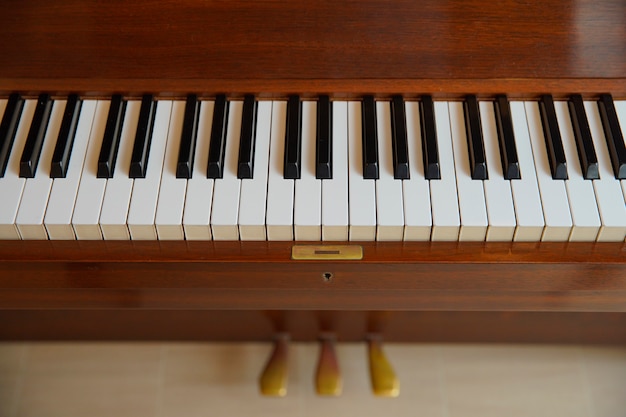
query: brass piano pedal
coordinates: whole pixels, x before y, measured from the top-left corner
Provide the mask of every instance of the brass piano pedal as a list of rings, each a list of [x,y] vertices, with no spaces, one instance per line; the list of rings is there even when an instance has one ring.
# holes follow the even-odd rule
[[[399,381],[390,363],[383,352],[381,340],[379,337],[370,337],[368,340],[368,346],[370,377],[373,391],[375,395],[383,397],[397,397],[399,394]]]
[[[266,365],[260,378],[260,386],[261,394],[267,396],[273,396],[284,397],[287,392],[288,368],[288,345],[289,337],[285,333],[277,336],[275,342],[274,349]]]
[[[341,395],[342,389],[342,380],[340,372],[339,365],[335,349],[335,340],[333,335],[323,335],[320,339],[321,348],[316,375],[316,391],[318,395],[325,396],[337,396]]]

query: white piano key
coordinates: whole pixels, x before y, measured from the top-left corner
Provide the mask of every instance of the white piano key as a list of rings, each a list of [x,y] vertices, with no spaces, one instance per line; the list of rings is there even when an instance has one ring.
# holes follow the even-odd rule
[[[322,179],[322,240],[329,241],[345,241],[349,240],[348,171],[348,103],[344,101],[332,102],[332,129],[333,134],[332,151],[333,158],[332,163],[333,179]]]
[[[110,105],[110,101],[97,101],[94,118],[80,181],[74,211],[72,218],[72,223],[76,238],[80,240],[102,240],[101,230],[99,224],[102,202],[105,190],[107,179],[103,178],[97,178],[97,165]]]
[[[567,102],[561,101],[555,101],[555,108],[560,130],[567,162],[568,178],[565,182],[568,198],[570,211],[572,216],[572,231],[569,238],[570,241],[595,241],[601,225],[592,181],[584,179],[578,155]]]
[[[237,178],[239,144],[241,132],[243,101],[230,101],[229,108],[223,178],[215,180],[211,220],[211,227],[214,240],[239,240],[238,219],[241,180]]]
[[[377,218],[377,234],[376,239],[380,241],[399,241],[403,239],[404,229],[404,221],[402,187],[402,180],[394,180],[393,153],[391,123],[391,114],[390,103],[386,101],[377,101],[376,107],[379,161],[379,179],[375,181]]]
[[[597,239],[599,241],[624,241],[626,234],[626,207],[620,181],[616,179],[612,168],[605,137],[598,109],[597,102],[585,101],[585,109],[587,116],[598,161],[598,166],[600,179],[593,180],[593,184],[595,192],[602,224]]]
[[[207,178],[207,171],[212,119],[214,106],[214,101],[202,101],[200,104],[200,109],[198,129],[192,177],[187,182],[186,198],[183,216],[183,223],[186,240],[212,240],[210,222],[214,180],[211,178]]]
[[[447,102],[438,101],[434,103],[441,179],[437,180],[431,180],[430,184],[433,224],[431,240],[436,241],[458,241],[460,226],[460,219],[453,154],[449,115]]]
[[[572,228],[572,221],[567,194],[565,187],[565,181],[553,179],[551,172],[538,102],[525,102],[525,107],[535,167],[542,204],[545,226],[541,241],[568,241]]]
[[[483,182],[479,180],[473,180],[471,174],[464,111],[462,102],[449,102],[449,109],[451,129],[453,143],[454,161],[458,195],[461,224],[459,236],[459,241],[484,241],[486,237],[488,222]]]
[[[363,175],[362,148],[362,121],[361,102],[348,102],[349,168],[349,217],[350,223],[349,238],[353,241],[373,241],[376,237],[376,203],[375,184],[374,180],[364,180]]]
[[[616,110],[620,127],[622,133],[622,137],[626,143],[626,100],[615,100],[614,103]],[[623,192],[624,199],[626,203],[626,180],[620,180]]]
[[[54,100],[52,109],[46,130],[39,160],[34,177],[26,180],[21,200],[16,219],[18,230],[23,240],[44,240],[48,239],[47,233],[43,222],[50,192],[52,186],[53,180],[50,176],[50,171],[52,159],[62,120],[66,102],[62,100]]]
[[[182,222],[185,201],[185,197],[187,182],[187,178],[176,178],[176,172],[185,111],[186,101],[174,101],[172,108],[170,122],[159,192],[155,221],[158,238],[160,240],[184,240],[184,232]]]
[[[130,240],[130,233],[127,226],[127,220],[131,195],[134,181],[129,175],[130,165],[141,105],[141,101],[134,100],[127,103],[124,120],[113,177],[108,179],[106,187],[99,221],[104,240]]]
[[[486,241],[512,241],[516,228],[516,219],[511,186],[511,181],[505,180],[499,150],[499,144],[495,119],[494,107],[492,102],[483,101],[479,103],[486,159],[489,178],[483,182],[485,194],[485,198],[489,225],[486,237]]]
[[[239,212],[239,232],[241,240],[266,240],[267,236],[265,224],[266,212],[267,189],[269,154],[272,114],[272,101],[258,101],[257,120],[254,159],[254,167],[253,178],[242,180],[241,185],[241,194]]]
[[[44,223],[50,240],[76,240],[71,222],[84,162],[97,103],[95,100],[86,100],[82,103],[79,121],[77,125],[66,177],[54,179],[48,202],[44,219]]]
[[[511,185],[516,216],[517,226],[514,238],[515,241],[540,241],[545,224],[543,216],[543,212],[533,159],[524,103],[515,101],[510,103],[515,138],[521,174],[521,180],[511,180]]]
[[[405,102],[409,159],[410,179],[403,180],[403,190],[405,225],[404,240],[411,241],[429,241],[432,230],[432,222],[429,181],[425,179],[421,138],[420,117],[419,102],[412,102]]]
[[[15,223],[26,179],[19,177],[19,172],[20,160],[33,117],[37,102],[37,100],[26,100],[24,105],[15,139],[10,154],[4,177],[0,179],[0,195],[2,199],[2,204],[0,204],[0,239],[7,240],[17,240],[21,238]]]
[[[273,104],[270,149],[270,161],[268,175],[267,214],[266,213],[267,236],[268,240],[293,240],[293,222],[294,180],[283,178],[284,157],[284,149],[286,124],[287,102],[283,101],[275,101]]]
[[[157,107],[150,150],[150,154],[145,178],[138,178],[134,180],[127,222],[132,240],[156,240],[155,217],[165,150],[167,139],[172,105],[172,101],[163,100],[158,102]]]
[[[316,129],[317,103],[313,101],[302,101],[302,131],[301,178],[295,181],[294,210],[294,226],[295,240],[304,241],[321,241],[321,181],[315,177],[316,163]]]

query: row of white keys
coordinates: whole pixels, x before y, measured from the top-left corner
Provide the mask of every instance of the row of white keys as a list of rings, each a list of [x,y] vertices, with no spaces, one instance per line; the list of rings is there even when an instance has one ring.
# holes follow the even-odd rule
[[[430,195],[430,183],[425,177],[420,122],[420,111],[418,102],[405,101],[408,147],[410,163],[410,179],[402,181],[403,190],[405,223],[404,240],[411,241],[430,241],[432,230],[432,221]]]
[[[332,106],[333,140],[332,144],[333,166],[333,179],[322,179],[322,241],[347,241],[349,237],[348,174],[348,102],[334,102]]]
[[[614,102],[622,134],[622,137],[626,143],[626,100],[619,100]],[[623,194],[626,203],[626,178],[620,181],[622,186]]]
[[[555,109],[567,162],[568,178],[565,182],[572,220],[572,230],[568,241],[595,241],[601,226],[600,218],[592,181],[584,179],[578,155],[567,102],[561,101],[555,101]]]
[[[267,240],[293,240],[293,208],[295,180],[285,179],[283,175],[284,159],[284,148],[287,108],[287,101],[277,101],[273,103],[270,146],[270,162],[268,172],[267,211],[266,216]]]
[[[546,146],[538,102],[526,102],[525,107],[536,173],[542,204],[545,226],[541,241],[568,241],[572,228],[572,220],[564,180],[553,180],[548,159],[548,152]]]
[[[238,160],[238,156],[242,119],[243,101],[230,101],[229,106],[227,133],[223,175],[221,179],[215,181],[211,220],[211,227],[214,240],[239,240],[238,219],[241,180],[237,178]]]
[[[134,180],[129,177],[129,170],[136,131],[142,102],[135,100],[127,102],[123,125],[113,177],[107,179],[99,222],[104,240],[130,240],[130,234],[127,225],[127,218]]]
[[[39,160],[34,177],[26,180],[21,200],[16,219],[17,228],[23,240],[44,240],[48,238],[43,222],[48,201],[50,190],[52,186],[53,180],[50,176],[50,168],[54,149],[60,128],[65,108],[66,101],[57,100],[53,102],[53,107],[44,138]]]
[[[379,178],[375,182],[376,197],[377,227],[376,241],[399,241],[403,239],[404,231],[404,220],[402,186],[402,181],[394,179],[392,147],[391,114],[390,103],[386,101],[378,101],[376,105],[379,164]]]
[[[429,182],[423,179],[419,138],[419,102],[406,102],[412,180],[399,181],[392,178],[391,134],[388,102],[378,102],[380,179],[376,181],[362,180],[361,149],[361,102],[333,103],[335,135],[334,170],[337,178],[322,181],[315,179],[315,102],[303,102],[303,189],[308,191],[294,192],[294,181],[282,179],[285,102],[259,102],[254,180],[245,180],[241,186],[241,198],[231,199],[231,222],[225,226],[239,235],[227,238],[263,240],[265,237],[264,210],[251,210],[265,205],[259,203],[266,190],[263,168],[267,166],[267,150],[272,145],[271,163],[267,183],[271,183],[272,170],[287,193],[275,198],[272,213],[279,212],[288,220],[295,213],[295,223],[283,223],[282,232],[291,234],[294,227],[296,231],[296,240],[326,240],[321,231],[337,226],[340,234],[332,240],[344,240],[349,209],[357,218],[363,211],[374,221],[364,226],[351,217],[350,238],[355,231],[368,231],[368,240],[408,240],[416,238],[408,232],[418,229],[427,240],[426,231],[430,230],[431,209],[426,198],[414,198],[420,194],[407,191],[410,187],[420,187],[422,196],[429,187],[433,189],[433,206],[457,208],[456,216],[441,216],[441,211],[433,208],[434,216],[450,221],[436,223],[432,231],[433,241],[441,237],[436,234],[446,227],[456,228],[459,239],[482,240],[477,235],[484,236],[484,222],[480,223],[488,212],[489,227],[486,240],[505,240],[497,237],[499,232],[509,234],[515,226],[510,221],[502,226],[496,221],[504,213],[511,214],[511,191],[507,193],[491,193],[491,183],[510,184],[503,179],[496,146],[488,145],[496,140],[491,103],[480,103],[490,179],[483,182],[470,180],[462,103],[435,103],[442,173],[446,179],[454,178],[454,191],[459,194],[453,205],[450,193],[437,194],[443,180]],[[55,102],[36,179],[18,179],[19,160],[34,111],[34,101],[27,101],[7,172],[8,175],[13,162],[20,196],[14,200],[20,208],[11,224],[0,228],[13,238],[21,237],[12,224],[18,223],[22,238],[46,238],[46,229],[52,239],[73,239],[67,214],[72,215],[72,202],[77,199],[73,220],[78,238],[100,239],[100,227],[106,239],[120,238],[116,233],[108,232],[111,225],[124,234],[121,238],[128,238],[126,223],[133,225],[130,216],[134,204],[135,211],[148,219],[142,223],[134,223],[143,234],[132,235],[135,239],[210,239],[211,196],[214,180],[206,179],[206,163],[202,164],[208,153],[212,102],[202,102],[194,178],[198,181],[175,179],[175,164],[184,117],[184,102],[175,103],[170,114],[171,102],[159,102],[149,170],[158,173],[148,178],[134,181],[127,176],[140,102],[129,102],[114,179],[97,179],[94,175],[108,110],[108,102],[85,101],[77,130],[71,167],[80,167],[85,161],[82,178],[79,169],[70,169],[67,178],[52,181],[47,174],[55,141],[52,137],[58,134],[64,102]],[[558,240],[588,240],[597,231],[598,221],[591,213],[581,221],[581,205],[573,203],[577,192],[572,190],[588,189],[591,181],[580,180],[578,158],[570,155],[576,153],[565,103],[556,103],[571,178],[565,182],[551,180],[537,103],[511,103],[523,180],[510,182],[513,187],[531,177],[527,188],[540,190],[533,205],[542,211],[541,222],[545,215],[545,227],[541,226],[543,240],[557,239],[552,233],[559,233]],[[595,193],[602,213],[602,231],[597,240],[624,240],[624,195],[620,192],[624,183],[614,179],[595,101],[585,104],[601,168],[601,180],[594,181]],[[231,147],[227,152],[227,171],[235,178],[241,115],[229,117],[229,140]],[[341,172],[351,171],[349,192],[353,198],[353,181],[357,188],[364,185],[370,191],[351,200],[348,208],[348,198],[324,197],[327,190],[347,188],[347,176],[341,180]],[[205,200],[204,221],[193,223],[190,234],[186,225],[184,234],[181,225],[190,219],[195,195]],[[67,190],[78,188],[78,197],[70,197],[61,205],[57,196],[71,191],[60,191],[67,184]],[[96,209],[88,216],[92,222],[81,222],[81,206],[90,206]],[[484,201],[480,192],[474,194],[477,198],[467,196],[464,193],[474,185],[484,187]],[[343,220],[326,223],[336,206]],[[193,183],[203,184],[202,191],[185,196],[186,189],[193,190]],[[522,192],[515,199],[515,207],[528,203]],[[340,163],[349,151],[351,163],[348,168]],[[148,194],[137,191],[137,183],[147,184]],[[298,203],[298,194],[302,199],[313,197],[315,202]],[[44,188],[44,192],[34,194],[35,182]],[[298,221],[313,212],[309,224]],[[268,195],[267,225],[272,217]],[[479,213],[483,217],[477,221],[466,221]],[[506,198],[494,201],[493,195],[500,194]],[[349,146],[339,138],[350,136]],[[463,225],[459,234],[459,209]],[[518,217],[529,214],[518,208]],[[558,221],[565,220],[573,224],[558,225]],[[495,209],[509,203],[507,210]],[[452,177],[443,171],[452,168]],[[621,204],[616,203],[615,195],[622,199]],[[410,220],[419,214],[420,222]],[[615,188],[611,195],[605,187]],[[42,196],[51,198],[42,204]],[[45,226],[43,229],[43,214],[45,209]],[[355,200],[366,201],[360,206]],[[444,153],[454,153],[453,159]],[[420,210],[412,208],[422,203]],[[164,103],[168,110],[160,110]],[[256,216],[255,221],[244,220]],[[308,232],[314,230],[315,239]],[[53,220],[64,216],[64,221]],[[108,220],[114,217],[119,220],[113,222]],[[3,179],[2,186],[10,183]],[[559,189],[547,191],[551,186]],[[128,221],[122,217],[129,213]]]
[[[472,179],[469,158],[468,144],[465,126],[463,102],[449,102],[450,121],[453,144],[454,158],[461,226],[459,236],[459,241],[485,241],[488,228],[488,221],[483,182]]]
[[[460,229],[460,219],[452,143],[448,106],[448,102],[435,102],[434,106],[438,145],[441,180],[430,180],[431,201],[433,223],[431,241],[457,241]]]
[[[600,179],[593,180],[593,184],[595,192],[602,225],[597,240],[600,241],[624,241],[626,234],[626,208],[622,191],[619,180],[615,179],[615,175],[612,169],[610,158],[599,113],[598,107],[596,102],[586,101],[584,104],[598,161],[598,166]]]
[[[176,178],[176,171],[184,118],[186,101],[175,101],[172,106],[171,115],[160,186],[155,219],[155,223],[157,234],[159,240],[184,240],[183,220],[183,214],[187,184],[187,178]]]
[[[155,225],[155,219],[165,150],[172,107],[172,101],[158,101],[150,149],[150,155],[145,178],[138,178],[134,180],[133,189],[128,215],[128,223],[131,239],[138,240],[157,240],[157,235]]]
[[[294,228],[295,240],[308,241],[321,241],[321,181],[316,178],[316,123],[317,109],[316,102],[310,101],[303,101],[302,106],[301,169],[301,178],[295,181],[294,212]]]
[[[349,185],[348,189],[349,195],[349,218],[350,222],[349,233],[349,239],[353,241],[374,241],[376,238],[376,193],[374,181],[363,179],[363,173],[362,150],[362,125],[361,102],[351,100],[348,104],[349,165],[349,175],[348,173]]]
[[[239,212],[239,234],[241,240],[252,240],[259,241],[266,240],[266,211],[267,189],[269,154],[272,113],[272,101],[260,101],[258,104],[256,122],[257,121],[254,157],[254,167],[253,178],[241,180],[241,192]]]
[[[514,237],[514,241],[529,241],[536,242],[541,240],[545,224],[535,170],[525,110],[523,102],[511,102],[510,106],[521,174],[521,179],[511,181],[512,192],[515,209],[517,226]]]
[[[0,204],[0,239],[7,240],[14,240],[21,239],[15,223],[26,179],[19,177],[20,160],[30,127],[36,106],[38,100],[26,100],[24,104],[20,121],[9,158],[4,177],[0,181],[0,196],[2,196],[2,204]]]
[[[102,202],[104,195],[107,180],[104,178],[97,178],[97,170],[98,160],[110,106],[110,101],[98,101],[92,126],[91,133],[84,164],[78,189],[74,211],[72,218],[72,223],[76,238],[80,240],[102,240],[101,230],[99,224]]]
[[[183,224],[186,240],[211,240],[212,236],[210,224],[212,202],[213,196],[214,180],[207,177],[208,158],[212,125],[212,118],[214,106],[214,101],[203,101],[201,103],[192,178],[187,180],[186,200],[183,215]]]
[[[49,239],[58,240],[72,240],[76,239],[72,225],[72,217],[84,163],[97,104],[96,100],[85,100],[82,104],[72,149],[72,154],[68,165],[66,177],[54,179],[45,215],[44,222]]]

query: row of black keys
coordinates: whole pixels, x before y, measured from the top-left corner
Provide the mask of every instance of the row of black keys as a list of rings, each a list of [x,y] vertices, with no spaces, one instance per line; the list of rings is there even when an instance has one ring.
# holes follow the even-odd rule
[[[103,141],[99,157],[97,176],[101,178],[111,178],[114,172],[124,119],[126,102],[121,95],[114,95],[111,100]],[[129,172],[130,178],[145,178],[157,104],[152,95],[143,95]],[[32,178],[35,174],[52,106],[50,95],[42,94],[39,98],[20,163],[20,177]],[[511,180],[521,178],[509,103],[505,95],[498,95],[494,103],[502,166],[505,178]],[[581,95],[573,95],[569,101],[569,108],[583,174],[586,179],[599,179],[597,159]],[[302,106],[299,96],[290,96],[288,100],[284,158],[284,178],[299,179],[301,171]],[[69,95],[53,157],[51,171],[51,178],[65,178],[82,103],[78,95]],[[626,149],[612,98],[608,93],[600,96],[598,104],[613,168],[617,179],[626,179]],[[469,95],[464,102],[466,127],[472,179],[488,179],[488,174],[477,96]],[[567,179],[567,166],[552,97],[544,94],[539,104],[552,175],[554,179]],[[220,179],[223,175],[229,104],[225,95],[218,95],[215,100],[209,151],[207,177]],[[320,96],[318,100],[317,117],[316,175],[318,179],[332,179],[332,103],[328,96]],[[425,177],[430,180],[440,179],[440,171],[434,105],[431,96],[422,96],[420,102],[420,115]],[[402,96],[393,96],[391,102],[391,116],[394,178],[409,179],[409,164],[405,106]],[[367,179],[378,179],[379,169],[376,106],[373,96],[365,96],[362,101],[363,176]],[[178,178],[191,178],[195,152],[200,103],[196,95],[189,95],[187,99],[176,174]],[[257,103],[253,95],[248,95],[244,97],[238,164],[238,177],[244,179],[253,177]],[[24,101],[18,94],[11,94],[0,127],[0,177],[4,175],[19,121]]]

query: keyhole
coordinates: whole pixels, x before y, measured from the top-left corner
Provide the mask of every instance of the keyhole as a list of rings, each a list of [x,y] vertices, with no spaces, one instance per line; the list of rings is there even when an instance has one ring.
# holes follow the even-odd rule
[[[333,274],[329,272],[326,272],[322,274],[322,276],[325,282],[331,282],[333,278]]]

